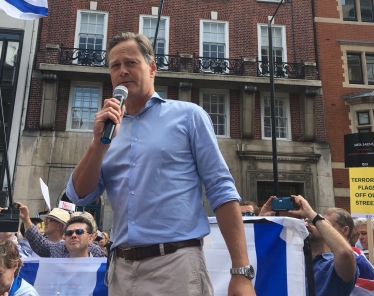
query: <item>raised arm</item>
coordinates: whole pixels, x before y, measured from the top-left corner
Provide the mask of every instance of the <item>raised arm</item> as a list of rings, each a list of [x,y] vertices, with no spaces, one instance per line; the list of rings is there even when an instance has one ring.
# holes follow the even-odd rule
[[[72,178],[75,190],[78,196],[82,198],[92,192],[96,187],[100,179],[100,172],[102,163],[105,155],[110,146],[102,143],[101,138],[105,123],[108,118],[117,124],[115,134],[119,128],[119,124],[121,121],[125,106],[124,105],[121,111],[117,100],[113,98],[105,100],[103,108],[95,115],[95,120],[93,129],[94,137],[87,150],[86,153],[76,167],[73,173]]]
[[[329,221],[325,220],[318,220],[315,226],[326,243],[334,255],[334,268],[337,273],[344,281],[348,283],[354,278],[356,270],[356,263],[352,249],[344,237],[333,228]],[[299,196],[291,196],[295,198],[295,204],[301,208],[298,210],[290,211],[290,213],[303,216],[311,221],[316,217],[317,213],[312,209],[307,200],[305,200],[302,196],[298,195]]]
[[[218,224],[229,251],[232,263],[232,268],[242,267],[250,264],[249,262],[243,222],[242,220],[239,203],[236,201],[232,201],[224,204],[217,208],[215,212]],[[228,295],[231,296],[239,295],[252,296],[256,295],[251,281],[243,275],[232,275],[229,287],[229,291]]]

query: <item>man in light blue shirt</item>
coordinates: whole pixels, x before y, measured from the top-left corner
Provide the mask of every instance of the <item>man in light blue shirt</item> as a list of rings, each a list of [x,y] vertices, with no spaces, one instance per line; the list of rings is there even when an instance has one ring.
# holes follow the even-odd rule
[[[96,114],[94,126],[94,138],[84,156],[75,169],[68,183],[67,195],[75,204],[83,206],[95,200],[106,190],[114,213],[111,239],[113,259],[108,273],[109,295],[182,295],[213,295],[211,284],[207,274],[201,244],[201,239],[209,233],[209,225],[202,202],[202,183],[205,188],[207,197],[215,213],[232,259],[232,268],[244,267],[234,270],[229,289],[230,295],[255,295],[251,279],[254,274],[246,275],[250,269],[239,203],[240,199],[227,166],[219,150],[209,115],[200,107],[191,103],[161,99],[154,90],[156,67],[152,47],[146,36],[124,33],[113,38],[107,51],[108,62],[113,88],[122,85],[128,89],[128,97],[122,110],[114,98],[105,100],[102,110]],[[109,118],[116,124],[115,136],[109,146],[100,141],[105,123]],[[239,271],[246,270],[245,274],[234,274]]]

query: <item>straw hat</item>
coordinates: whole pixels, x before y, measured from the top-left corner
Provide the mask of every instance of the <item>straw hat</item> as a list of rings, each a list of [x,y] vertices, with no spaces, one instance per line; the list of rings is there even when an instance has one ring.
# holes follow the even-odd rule
[[[65,210],[59,208],[55,208],[46,215],[40,215],[40,218],[44,220],[47,218],[54,220],[61,223],[66,224],[67,222],[70,218],[70,214]]]

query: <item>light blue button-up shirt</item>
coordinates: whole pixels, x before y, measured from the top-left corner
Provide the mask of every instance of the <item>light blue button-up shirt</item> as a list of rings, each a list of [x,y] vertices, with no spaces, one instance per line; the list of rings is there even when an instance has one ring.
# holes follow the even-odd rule
[[[203,237],[210,233],[208,220],[202,202],[202,183],[205,188],[207,197],[213,210],[224,203],[234,200],[240,201],[233,179],[220,152],[209,115],[198,105],[186,102],[161,99],[156,92],[137,115],[124,115],[118,132],[106,154],[102,165],[100,182],[92,193],[82,199],[76,195],[71,176],[67,188],[67,195],[76,205],[83,206],[94,201],[106,190],[113,211],[112,248],[118,246],[137,246],[178,241]]]

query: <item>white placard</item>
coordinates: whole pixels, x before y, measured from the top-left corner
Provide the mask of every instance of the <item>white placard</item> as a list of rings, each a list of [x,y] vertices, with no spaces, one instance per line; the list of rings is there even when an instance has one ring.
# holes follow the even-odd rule
[[[40,183],[42,194],[47,205],[49,211],[51,210],[50,199],[48,187],[40,177]]]

